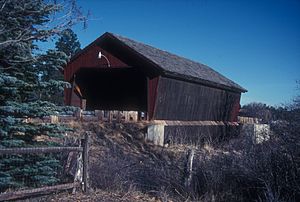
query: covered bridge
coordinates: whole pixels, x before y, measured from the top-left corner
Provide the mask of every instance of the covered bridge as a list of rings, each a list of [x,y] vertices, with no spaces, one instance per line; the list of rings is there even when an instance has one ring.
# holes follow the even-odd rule
[[[72,84],[72,89],[65,89],[65,105],[82,106],[82,101],[86,100],[86,108],[89,110],[108,110],[137,111],[146,113],[148,120],[200,121],[213,121],[232,122],[236,121],[239,109],[241,93],[246,92],[244,88],[207,66],[193,61],[127,38],[111,33],[105,33],[72,58],[65,68],[64,72],[65,80]]]

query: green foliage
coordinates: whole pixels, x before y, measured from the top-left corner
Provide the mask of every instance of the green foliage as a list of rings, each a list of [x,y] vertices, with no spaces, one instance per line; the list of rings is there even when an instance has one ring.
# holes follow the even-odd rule
[[[39,94],[40,99],[42,99],[47,100],[56,104],[57,105],[63,105],[63,99],[64,95],[63,93],[64,87],[65,87],[69,84],[66,82],[64,82],[63,73],[63,68],[66,64],[68,58],[67,57],[63,52],[55,50],[48,50],[44,56],[43,54],[43,56],[37,65],[38,69],[40,70],[39,73],[39,82],[38,84],[40,89]]]
[[[0,148],[38,146],[49,145],[53,143],[49,142],[36,142],[38,136],[45,135],[51,137],[60,137],[66,130],[66,128],[56,124],[32,123],[26,121],[27,118],[33,118],[42,117],[54,114],[61,110],[53,102],[50,97],[58,92],[62,92],[63,88],[68,84],[64,82],[60,73],[65,65],[68,59],[65,53],[57,50],[49,50],[45,53],[41,53],[38,46],[41,42],[46,41],[80,20],[84,20],[76,5],[75,0],[66,0],[62,2],[64,6],[56,1],[28,0],[6,0],[0,2]],[[0,158],[0,192],[10,187],[31,186],[39,186],[45,184],[52,184],[58,181],[56,177],[56,170],[59,166],[59,162],[52,156],[8,156]],[[60,17],[59,13],[63,7],[64,10]],[[54,21],[55,17],[59,17],[60,21]],[[66,11],[69,15],[64,15]]]
[[[58,170],[62,168],[60,165],[60,161],[58,160],[58,156],[46,155],[26,155],[21,156],[15,155],[5,159],[3,161],[0,165],[0,190],[4,190],[8,187],[39,187],[43,185],[52,185],[58,182],[60,180],[55,176],[57,176]]]
[[[70,58],[75,55],[75,54],[81,50],[80,46],[81,46],[76,34],[70,29],[67,29],[63,31],[61,36],[56,43],[56,49],[63,52]]]
[[[40,73],[41,77],[40,87],[47,89],[50,87],[52,90],[50,94],[47,90],[42,96],[46,99],[58,105],[63,105],[64,100],[63,99],[64,95],[63,94],[63,90],[67,83],[62,81],[64,80],[63,75],[63,69],[66,65],[66,61],[72,56],[80,50],[80,44],[75,33],[69,28],[62,31],[60,37],[56,43],[56,50],[48,50],[46,54],[43,57],[39,64]],[[52,68],[57,67],[59,68]]]

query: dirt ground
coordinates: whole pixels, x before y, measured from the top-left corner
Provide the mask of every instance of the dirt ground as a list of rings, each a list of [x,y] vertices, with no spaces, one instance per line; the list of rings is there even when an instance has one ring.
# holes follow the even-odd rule
[[[78,201],[83,202],[100,201],[109,202],[144,202],[142,201],[149,202],[157,202],[162,201],[155,197],[151,197],[151,196],[138,192],[119,193],[117,192],[109,192],[101,190],[94,190],[96,191],[91,191],[90,194],[85,194],[77,192],[76,194],[73,194],[65,192],[56,194],[49,195],[45,197],[33,199],[28,200],[28,201],[39,202],[45,201],[50,202],[57,202],[55,201],[64,202],[74,202]]]

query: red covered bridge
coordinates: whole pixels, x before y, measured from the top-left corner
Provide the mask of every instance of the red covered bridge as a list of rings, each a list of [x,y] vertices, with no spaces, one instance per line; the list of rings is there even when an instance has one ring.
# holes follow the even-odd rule
[[[85,48],[71,59],[64,71],[65,80],[72,84],[72,89],[65,89],[65,105],[82,106],[82,100],[86,100],[86,109],[91,110],[97,109],[104,110],[112,110],[133,111],[146,112],[148,120],[205,121],[216,121],[231,122],[236,121],[240,103],[240,97],[242,92],[246,92],[246,90],[234,82],[228,79],[208,66],[175,55],[112,33],[105,33]]]

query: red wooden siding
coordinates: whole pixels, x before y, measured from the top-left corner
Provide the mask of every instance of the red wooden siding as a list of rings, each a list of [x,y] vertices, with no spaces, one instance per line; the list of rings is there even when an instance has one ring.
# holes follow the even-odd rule
[[[116,57],[111,54],[98,46],[94,44],[85,51],[76,57],[71,61],[69,62],[64,70],[64,75],[65,81],[71,82],[75,73],[81,68],[112,68],[129,67],[129,66]],[[65,104],[68,105],[80,106],[80,99],[76,94],[72,93],[72,89],[65,89],[64,94],[65,92]],[[108,64],[105,58],[98,59],[98,55],[100,51],[107,57],[110,63],[110,67],[108,67]]]
[[[236,120],[236,107],[239,102],[240,97],[240,93],[236,93],[224,90],[201,85],[197,84],[164,77],[160,77],[156,97],[157,101],[156,105],[154,109],[154,114],[153,119],[160,120],[177,120],[192,121],[196,120],[221,121],[227,121]]]
[[[81,104],[81,98],[76,95],[76,93],[75,93],[73,88],[65,88],[64,91],[64,101],[65,105],[69,105],[78,107],[82,107]]]
[[[153,117],[155,108],[156,99],[157,95],[157,88],[159,80],[159,77],[154,77],[156,78],[149,79],[148,88],[148,111],[149,119],[150,121]]]
[[[98,59],[98,53],[101,51],[103,55],[107,57],[110,62],[110,68],[128,67],[129,66],[111,54],[94,44],[81,54],[70,62],[68,64],[64,71],[65,80],[67,81],[71,81],[73,77],[74,73],[75,73],[81,68],[87,67],[90,68],[104,68],[108,67],[107,60],[106,62],[105,58]]]
[[[232,122],[237,122],[238,120],[238,116],[240,108],[240,96],[236,98],[232,108],[230,120]]]
[[[71,97],[70,102],[71,100],[70,105],[78,107],[83,107],[81,105],[81,101],[80,97],[78,97],[74,91],[71,91]]]

